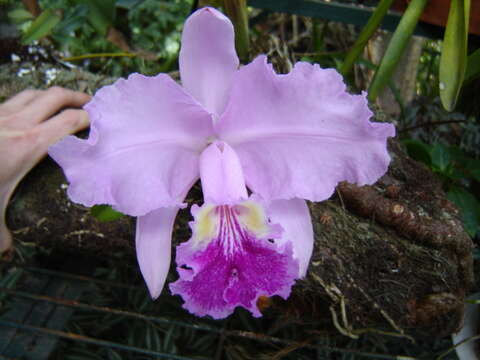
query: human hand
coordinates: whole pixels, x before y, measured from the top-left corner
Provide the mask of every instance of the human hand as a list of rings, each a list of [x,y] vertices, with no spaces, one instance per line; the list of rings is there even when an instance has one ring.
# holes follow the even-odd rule
[[[88,116],[84,110],[71,108],[79,108],[90,100],[90,95],[58,87],[53,87],[47,90],[25,90],[0,105],[0,253],[11,247],[12,239],[5,222],[5,212],[9,199],[18,183],[39,160],[46,155],[48,147],[66,135],[76,132],[87,127],[89,123]]]

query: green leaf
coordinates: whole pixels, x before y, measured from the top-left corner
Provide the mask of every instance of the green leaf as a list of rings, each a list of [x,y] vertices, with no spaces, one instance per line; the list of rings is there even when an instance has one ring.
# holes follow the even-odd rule
[[[468,159],[468,158],[463,150],[462,150],[457,146],[450,146],[449,149],[448,147],[451,159],[451,160],[459,164],[465,164]]]
[[[113,23],[115,19],[115,0],[81,0],[81,4],[82,3],[88,6],[89,10],[89,14],[88,19],[92,26],[99,32],[103,35],[105,35],[108,29]]]
[[[64,14],[64,18],[58,25],[55,29],[54,36],[62,37],[62,36],[66,37],[70,37],[72,32],[80,28],[85,22],[87,18],[88,12],[88,8],[84,5],[78,5],[73,8],[66,10]]]
[[[390,8],[394,0],[381,0],[365,26],[362,30],[357,39],[351,50],[349,51],[341,68],[340,71],[343,76],[347,75],[351,70],[354,64],[362,53],[364,48],[368,41],[378,28],[380,25],[389,8]]]
[[[448,111],[452,111],[455,107],[465,74],[467,59],[467,53],[468,27],[470,8],[470,0],[452,0],[451,4],[444,38],[439,71],[439,83],[440,97],[444,108]]]
[[[463,168],[452,167],[449,172],[448,177],[451,179],[461,180],[467,178],[468,176],[468,174],[466,174]]]
[[[22,23],[33,19],[33,15],[31,13],[24,9],[16,9],[14,10],[9,12],[8,15],[9,19],[16,23]]]
[[[446,172],[447,168],[451,162],[451,158],[449,148],[448,149],[445,145],[438,143],[436,143],[433,147],[431,151],[432,161],[432,165],[442,172]]]
[[[47,9],[40,14],[33,22],[27,30],[23,36],[22,41],[23,44],[28,44],[36,40],[38,40],[50,34],[53,28],[60,22],[61,18],[51,9]]]
[[[467,59],[467,63],[463,85],[464,85],[477,78],[480,76],[480,48],[479,48],[470,55],[469,55]]]
[[[447,193],[447,198],[458,206],[462,214],[462,218],[464,225],[465,229],[471,237],[474,237],[480,229],[480,203],[476,197],[471,193],[462,188],[458,187],[454,187],[452,190]]]
[[[97,219],[102,222],[114,221],[125,215],[113,209],[108,205],[94,205],[90,210],[91,214]]]
[[[468,159],[467,163],[467,167],[469,175],[478,182],[480,182],[480,160],[476,159]]]
[[[431,148],[426,144],[420,141],[410,139],[403,141],[403,142],[406,147],[408,155],[412,158],[425,164],[430,167],[432,166]]]
[[[397,64],[401,58],[404,51],[414,31],[420,16],[428,0],[412,0],[409,4],[404,14],[401,19],[399,24],[392,37],[377,71],[376,71],[373,79],[368,91],[368,99],[373,102],[383,89],[388,83],[395,69]]]
[[[116,7],[125,9],[130,10],[141,4],[144,0],[117,0],[116,5]]]
[[[312,57],[306,56],[302,56],[300,59],[300,61],[312,63],[316,62],[315,61]]]
[[[461,176],[457,176],[457,178],[465,178],[471,180],[475,180],[480,182],[480,159],[475,159],[467,156],[463,150],[456,146],[450,146],[449,150],[451,161],[454,166],[454,171],[458,171]]]
[[[249,50],[250,48],[249,35],[248,18],[247,1],[245,0],[223,0],[223,6],[227,15],[233,23],[235,32],[235,44],[238,56],[243,61],[248,61],[249,57]]]

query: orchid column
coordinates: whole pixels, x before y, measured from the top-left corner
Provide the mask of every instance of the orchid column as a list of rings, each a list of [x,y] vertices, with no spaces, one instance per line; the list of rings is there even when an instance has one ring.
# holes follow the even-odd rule
[[[171,237],[174,220],[190,187],[200,178],[205,202],[201,207],[193,206],[192,238],[177,248],[179,280],[170,286],[173,293],[182,295],[187,309],[196,314],[222,318],[232,313],[237,306],[246,307],[255,316],[261,315],[256,305],[257,297],[279,295],[286,298],[295,279],[305,276],[313,247],[313,231],[306,200],[321,201],[331,196],[338,182],[347,181],[359,184],[372,184],[386,172],[390,160],[386,148],[386,139],[395,133],[392,124],[372,123],[365,95],[349,95],[340,75],[334,70],[300,62],[287,75],[277,75],[263,55],[241,69],[235,52],[233,27],[229,19],[213,8],[203,8],[191,15],[185,24],[180,55],[180,70],[183,89],[165,74],[150,77],[134,74],[100,90],[86,107],[92,123],[88,140],[68,136],[50,149],[50,155],[62,166],[70,183],[68,194],[73,201],[89,206],[96,204],[111,204],[115,209],[137,217],[136,249],[140,267],[153,299],[161,293],[170,265]]]

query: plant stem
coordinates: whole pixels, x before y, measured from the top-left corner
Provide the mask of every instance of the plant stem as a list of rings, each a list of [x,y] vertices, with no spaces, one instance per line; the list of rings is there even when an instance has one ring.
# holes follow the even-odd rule
[[[378,28],[387,12],[394,0],[381,0],[365,26],[362,30],[360,34],[352,48],[347,55],[341,67],[340,71],[343,76],[347,75],[351,70],[354,64],[360,55],[368,41]]]
[[[393,35],[378,69],[375,74],[369,89],[368,99],[373,102],[388,82],[392,75],[411,37],[421,14],[428,0],[412,0],[408,6],[398,26]]]
[[[249,35],[248,20],[247,5],[246,0],[224,0],[224,6],[226,13],[231,20],[234,26],[235,32],[235,43],[237,52],[239,57],[242,62],[245,62],[249,60]]]

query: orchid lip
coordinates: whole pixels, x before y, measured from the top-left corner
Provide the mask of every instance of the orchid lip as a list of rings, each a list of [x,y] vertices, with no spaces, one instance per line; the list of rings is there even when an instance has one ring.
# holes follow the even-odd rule
[[[277,295],[287,298],[294,281],[298,275],[298,262],[293,256],[293,251],[291,241],[284,244],[276,243],[283,231],[280,225],[271,223],[262,204],[252,199],[232,205],[219,205],[205,204],[201,207],[191,208],[195,221],[191,223],[193,238],[177,247],[177,269],[181,279],[169,286],[173,294],[181,295],[185,302],[184,307],[193,313],[200,316],[209,315],[215,318],[222,318],[232,313],[237,306],[241,306],[249,310],[255,316],[262,316],[256,304],[259,297]]]

